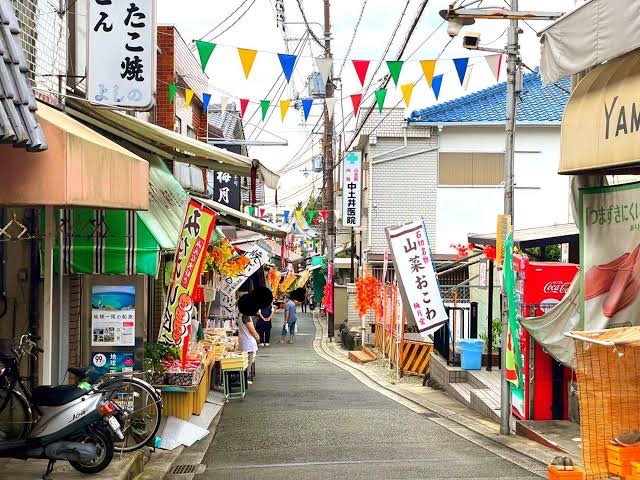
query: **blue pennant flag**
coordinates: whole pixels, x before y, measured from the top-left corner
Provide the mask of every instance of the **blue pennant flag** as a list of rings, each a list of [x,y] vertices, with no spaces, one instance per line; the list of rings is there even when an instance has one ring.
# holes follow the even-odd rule
[[[453,60],[460,82],[460,84],[463,85],[468,65],[469,59],[470,58],[457,58]]]
[[[302,103],[304,116],[305,121],[307,121],[313,102],[313,99],[309,98],[305,98],[307,99],[302,99]]]
[[[278,57],[284,74],[288,82],[290,81],[297,58],[296,55],[286,54],[282,54],[278,53]]]
[[[297,228],[296,223],[292,223],[292,231],[294,231],[295,232]]]
[[[443,79],[443,75],[441,74],[433,77],[432,83],[432,87],[436,100],[438,100]]]
[[[284,221],[287,222],[288,222],[289,214],[290,216],[290,211],[286,210],[285,209],[283,213],[284,215]]]
[[[207,113],[209,102],[210,104],[211,96],[211,95],[207,93],[203,93],[203,112]]]

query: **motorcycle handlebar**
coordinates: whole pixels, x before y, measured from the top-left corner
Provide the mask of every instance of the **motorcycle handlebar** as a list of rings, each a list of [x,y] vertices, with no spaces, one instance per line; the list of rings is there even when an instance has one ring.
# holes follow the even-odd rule
[[[37,346],[33,346],[32,349],[39,353],[44,353],[44,349],[41,348]]]

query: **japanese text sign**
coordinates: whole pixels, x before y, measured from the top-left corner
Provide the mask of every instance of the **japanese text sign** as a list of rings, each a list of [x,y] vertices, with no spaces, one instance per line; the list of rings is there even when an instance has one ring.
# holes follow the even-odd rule
[[[169,343],[185,349],[190,335],[190,323],[192,310],[194,309],[193,294],[195,288],[199,283],[204,256],[216,222],[216,215],[214,211],[192,199],[188,204],[186,214],[175,255],[174,266],[170,284],[168,288],[158,341],[162,343]],[[183,360],[186,358],[183,351]]]
[[[213,174],[212,191],[210,192],[214,201],[234,209],[239,211],[241,207],[241,194],[240,177],[237,175],[232,175],[226,172],[209,172]]]
[[[361,197],[362,175],[362,152],[348,152],[343,161],[343,211],[342,218],[343,226],[348,227],[359,227],[361,223]]]
[[[231,297],[247,279],[260,268],[267,263],[271,256],[270,250],[256,242],[245,254],[249,260],[249,264],[245,268],[243,272],[236,277],[227,277],[223,278],[220,290],[225,294]]]
[[[406,225],[387,229],[389,245],[393,255],[396,269],[401,281],[405,296],[405,300],[410,307],[421,335],[425,337],[438,329],[449,320],[445,310],[432,260],[426,229],[423,221],[417,221]]]
[[[89,0],[88,27],[87,100],[98,105],[132,109],[147,110],[153,106],[155,89],[156,56],[155,39],[155,0]]]
[[[498,267],[502,266],[503,262],[505,256],[504,245],[506,238],[511,231],[511,215],[502,214],[498,215],[496,235],[496,258],[495,263]]]

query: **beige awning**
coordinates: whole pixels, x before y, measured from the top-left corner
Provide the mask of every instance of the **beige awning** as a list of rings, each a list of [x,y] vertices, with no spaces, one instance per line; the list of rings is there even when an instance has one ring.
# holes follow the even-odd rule
[[[640,90],[640,53],[633,52],[624,56],[599,66],[587,75],[578,85],[571,95],[563,117],[561,136],[561,155],[559,173],[563,174],[590,173],[608,173],[640,167]]]
[[[139,210],[147,210],[149,205],[149,165],[145,160],[60,111],[39,102],[37,116],[46,137],[49,148],[45,152],[33,153],[7,145],[0,145],[0,157],[2,161],[0,176],[0,205],[7,206],[17,205],[87,207]]]
[[[142,120],[130,115],[111,110],[95,107],[85,101],[70,99],[67,104],[67,110],[69,114],[83,121],[133,143],[160,156],[168,159],[200,166],[214,170],[250,177],[252,166],[256,166],[258,178],[262,179],[267,187],[274,189],[278,188],[279,176],[264,166],[257,160],[219,148]]]

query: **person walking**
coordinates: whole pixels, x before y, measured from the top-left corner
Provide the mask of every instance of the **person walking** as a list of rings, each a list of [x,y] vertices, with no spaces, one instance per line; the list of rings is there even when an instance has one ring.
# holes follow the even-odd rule
[[[289,338],[288,343],[292,344],[294,339],[297,319],[296,307],[296,303],[289,294],[285,294],[284,298],[285,302],[284,309],[284,321],[281,335],[279,343],[284,344],[286,335],[288,330],[289,334]]]
[[[304,299],[301,303],[301,311],[302,313],[306,313],[308,304],[308,300],[305,292],[305,296]]]
[[[270,338],[272,327],[272,319],[275,314],[275,307],[273,303],[268,306],[258,311],[258,318],[256,328],[259,334],[260,340],[259,338],[260,346],[269,346]]]
[[[311,306],[312,301],[313,291],[310,285],[311,284],[307,284],[305,292],[305,301],[309,307],[310,306]]]
[[[238,323],[238,336],[240,351],[248,353],[248,367],[244,374],[248,385],[253,383],[247,377],[247,373],[251,368],[254,362],[258,348],[257,342],[261,339],[255,328],[251,317],[242,314],[240,321]]]

